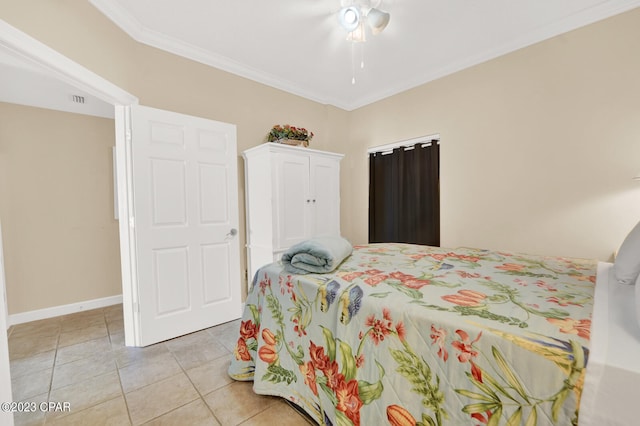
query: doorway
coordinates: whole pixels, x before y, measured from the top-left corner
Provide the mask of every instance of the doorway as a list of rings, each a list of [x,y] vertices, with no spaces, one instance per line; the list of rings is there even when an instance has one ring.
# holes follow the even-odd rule
[[[108,103],[120,113],[119,121],[124,122],[124,106],[137,103],[138,99],[85,69],[39,42],[0,20],[0,48],[32,67],[72,85]],[[6,322],[8,313],[3,301],[0,342],[4,343],[0,347],[0,367],[4,373],[9,371],[9,363],[7,337],[7,326]],[[4,395],[3,400],[11,401],[12,388],[10,374],[0,374],[0,394]],[[11,412],[2,412],[0,416],[1,424],[13,424],[13,416]],[[129,324],[129,335],[133,327],[131,315],[124,314],[124,318]],[[124,135],[116,139],[116,145],[122,150],[124,143]],[[130,271],[130,263],[121,261],[123,272],[127,273]],[[1,292],[5,293],[5,283],[3,278],[0,283],[2,287]],[[122,180],[126,178],[124,167],[121,167]],[[122,259],[128,258],[129,252],[125,250]],[[123,131],[124,123],[118,129]],[[124,207],[127,208],[126,199]],[[123,278],[127,275],[123,273]]]
[[[3,96],[0,106],[0,149],[2,153],[2,200],[0,210],[5,230],[4,239],[8,300],[12,315],[8,319],[10,325],[18,324],[100,307],[121,302],[121,287],[118,226],[113,209],[114,202],[112,149],[115,139],[113,118],[96,117],[6,102]]]
[[[124,219],[130,217],[129,187],[132,183],[130,177],[130,166],[125,152],[127,148],[126,131],[128,123],[127,108],[138,103],[137,98],[74,62],[43,44],[0,20],[0,45],[8,53],[21,60],[30,67],[60,80],[113,106],[115,113],[116,138],[115,142],[116,148],[119,216]],[[132,288],[134,284],[133,265],[131,261],[133,244],[131,232],[127,220],[120,220],[118,225],[120,237],[120,258],[123,289],[130,289],[129,293],[123,290],[123,307],[126,344],[130,346],[135,345],[135,319],[133,313]]]
[[[192,313],[191,323],[181,325],[182,334],[194,331],[238,318],[241,314],[240,268],[239,263],[240,253],[237,235],[238,219],[237,146],[235,125],[137,105],[137,98],[0,20],[0,44],[35,67],[46,71],[77,88],[114,106],[118,221],[125,343],[128,347],[154,343],[148,339],[152,324],[157,328],[170,317],[175,322],[186,321]],[[200,268],[195,254],[189,255],[183,243],[150,248],[143,231],[148,228],[167,229],[170,223],[176,237],[202,233],[196,228],[201,227],[211,238],[199,240],[190,252],[198,251],[208,261]],[[183,150],[153,152],[145,147],[155,146],[189,146],[189,156],[183,159],[178,156]],[[212,309],[229,313],[227,317],[205,315],[203,311]],[[162,308],[151,314],[153,321],[142,323],[146,312],[154,312],[154,306]],[[176,295],[188,303],[172,306]],[[180,335],[163,334],[161,341]],[[151,182],[145,167],[153,167]],[[210,324],[194,319],[209,318]],[[220,193],[225,195],[224,203],[220,202]],[[178,289],[167,284],[178,283]],[[165,263],[168,256],[173,261]],[[195,296],[204,293],[204,298]]]

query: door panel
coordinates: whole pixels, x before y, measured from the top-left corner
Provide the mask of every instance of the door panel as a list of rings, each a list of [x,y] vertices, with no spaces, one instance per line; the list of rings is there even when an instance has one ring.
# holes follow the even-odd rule
[[[238,202],[236,136],[235,126],[228,124],[135,105],[132,109],[132,134],[135,235],[137,260],[140,342],[144,346],[239,318],[241,314],[241,304],[239,244],[236,232],[229,232],[238,227]]]
[[[339,227],[340,203],[339,163],[334,160],[320,157],[311,159],[310,168],[311,180],[311,197],[313,201],[314,228],[311,232],[312,236],[329,235],[340,235],[340,231]]]
[[[190,296],[189,289],[190,287],[188,269],[188,247],[176,247],[165,249],[153,249],[153,273],[154,288],[157,295],[157,300],[156,315],[159,317],[190,309]]]
[[[228,206],[219,200],[226,200],[229,196],[227,192],[228,187],[226,167],[221,165],[199,164],[199,178],[198,185],[200,189],[200,224],[219,224],[228,222]]]
[[[221,287],[216,284],[219,282],[229,282],[230,278],[228,275],[230,260],[230,253],[226,244],[211,244],[202,246],[203,270],[203,278],[204,304],[208,305],[224,301],[232,298],[233,294],[232,289],[228,287]]]
[[[277,229],[275,233],[275,245],[277,249],[287,248],[309,237],[310,231],[310,219],[309,214],[310,210],[309,185],[309,160],[307,156],[287,154],[276,154],[276,160],[278,164],[275,168],[276,178],[276,207],[275,215],[277,219]]]
[[[187,226],[186,211],[187,207],[185,175],[186,175],[186,166],[185,161],[179,161],[164,159],[152,159],[150,161],[150,174],[152,198],[151,212],[153,216],[153,225],[157,227],[162,226]]]

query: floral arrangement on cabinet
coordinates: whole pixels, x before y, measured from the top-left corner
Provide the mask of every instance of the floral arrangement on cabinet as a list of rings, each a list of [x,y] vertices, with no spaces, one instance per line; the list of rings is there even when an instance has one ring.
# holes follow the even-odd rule
[[[304,128],[292,126],[288,124],[283,125],[274,125],[267,137],[267,141],[287,144],[292,145],[303,145],[304,147],[308,147],[310,142],[314,135],[314,133]]]

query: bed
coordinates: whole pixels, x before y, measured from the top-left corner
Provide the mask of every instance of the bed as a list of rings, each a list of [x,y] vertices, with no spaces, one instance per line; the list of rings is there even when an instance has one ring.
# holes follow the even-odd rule
[[[599,424],[583,421],[583,410],[591,418],[611,419],[598,410],[608,407],[599,402],[609,354],[598,352],[593,374],[586,367],[593,359],[592,314],[607,316],[593,306],[596,287],[598,269],[610,269],[594,260],[535,256],[470,248],[449,249],[405,244],[373,244],[354,247],[353,253],[331,273],[301,275],[286,273],[280,261],[259,269],[247,299],[229,375],[236,380],[252,380],[255,393],[285,397],[321,425],[481,425],[485,424],[548,425]],[[600,346],[608,337],[608,331],[596,328]],[[591,406],[580,408],[583,389]]]
[[[620,285],[613,277],[613,264],[601,262],[598,265],[598,279],[595,291],[595,299],[591,335],[591,348],[583,393],[581,401],[580,426],[623,426],[640,424],[635,406],[638,401],[638,390],[640,386],[640,318],[636,318],[640,304],[640,292],[637,285]]]

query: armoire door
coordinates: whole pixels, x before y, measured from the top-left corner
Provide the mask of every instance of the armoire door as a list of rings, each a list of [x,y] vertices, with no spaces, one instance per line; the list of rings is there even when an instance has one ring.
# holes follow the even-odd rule
[[[282,249],[287,248],[309,237],[311,230],[310,212],[312,203],[309,192],[309,156],[283,153],[278,153],[274,155],[276,164],[274,168],[275,178],[275,193],[274,202],[276,223],[277,227],[274,234],[274,244],[276,249]]]
[[[339,162],[334,159],[331,159],[320,156],[310,157],[310,195],[312,208],[311,215],[311,235],[315,236],[328,235],[340,235],[340,181]]]

